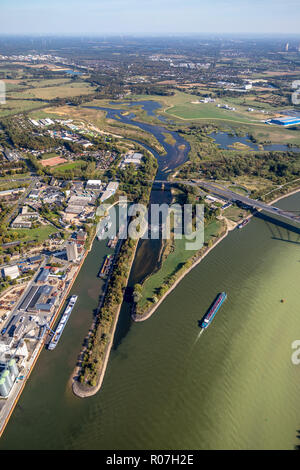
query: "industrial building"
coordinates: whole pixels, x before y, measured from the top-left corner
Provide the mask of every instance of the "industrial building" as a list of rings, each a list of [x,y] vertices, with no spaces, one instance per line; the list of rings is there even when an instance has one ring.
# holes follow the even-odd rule
[[[75,242],[68,242],[66,245],[66,249],[67,257],[68,261],[76,261],[78,258],[78,253],[77,246]]]
[[[109,183],[108,184],[106,190],[109,191],[113,192],[113,193],[117,191],[119,184],[118,182],[111,182]]]
[[[0,340],[0,396],[3,398],[7,398],[18,376],[24,360],[28,358],[28,351],[26,345],[24,341],[19,341],[14,348],[13,345],[14,340],[10,338],[4,338]]]
[[[7,161],[11,162],[19,160],[20,156],[19,155],[16,151],[8,149],[7,149],[3,152]]]
[[[32,263],[31,264],[39,262],[42,260],[42,256],[41,255],[37,255],[32,257],[27,258],[28,263]]]
[[[269,123],[283,126],[300,125],[300,118],[297,118],[288,117],[284,118],[280,118],[272,119],[269,121],[268,121]]]
[[[112,191],[105,190],[102,194],[100,198],[100,201],[103,202],[111,197],[114,193],[110,192]]]
[[[99,190],[101,189],[101,180],[88,180],[86,184],[86,189]]]
[[[12,189],[0,191],[0,197],[7,197],[14,196],[20,193],[25,191],[25,188],[14,188],[16,189]]]
[[[109,182],[107,186],[105,191],[102,194],[100,198],[100,201],[103,202],[108,199],[113,195],[114,195],[118,188],[119,184],[118,182]],[[142,155],[141,153],[140,155]]]
[[[19,277],[20,275],[19,269],[17,265],[13,265],[15,266],[10,266],[4,267],[2,271],[3,277],[8,278],[15,279]]]
[[[75,205],[70,205],[65,209],[65,213],[68,214],[80,215],[83,211],[83,206]]]
[[[121,168],[125,167],[127,165],[132,163],[133,164],[136,166],[139,166],[143,157],[143,154],[141,153],[134,153],[132,154],[127,154],[121,164]]]
[[[48,279],[50,271],[48,270],[50,269],[42,268],[41,269],[39,273],[37,278],[36,279],[36,283],[41,284],[45,283]]]
[[[79,230],[76,235],[76,241],[77,245],[84,245],[86,241],[87,237],[87,233],[85,231],[81,230]]]
[[[21,310],[34,313],[45,312],[51,313],[57,297],[49,297],[54,287],[47,285],[42,286],[32,286],[25,298],[21,304],[18,309]]]
[[[39,217],[37,213],[32,211],[28,211],[28,206],[24,206],[21,210],[21,212],[14,220],[11,224],[12,229],[13,228],[31,228],[32,224],[32,221],[37,221]]]

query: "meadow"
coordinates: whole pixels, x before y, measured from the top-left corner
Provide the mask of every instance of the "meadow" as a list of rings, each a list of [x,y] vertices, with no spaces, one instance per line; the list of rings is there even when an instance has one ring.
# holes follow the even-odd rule
[[[163,262],[159,270],[154,273],[143,283],[142,296],[139,302],[139,306],[143,308],[147,301],[155,295],[157,291],[171,275],[175,273],[181,266],[183,264],[195,254],[197,250],[186,250],[186,240],[184,237],[180,240],[174,240],[174,251],[171,252]],[[205,241],[206,243],[212,238],[217,236],[220,230],[221,224],[219,221],[213,221],[205,227]]]
[[[17,233],[18,237],[21,241],[34,240],[41,242],[48,239],[50,235],[56,232],[57,232],[57,228],[51,225],[44,225],[37,228],[27,229],[14,229],[10,231]]]

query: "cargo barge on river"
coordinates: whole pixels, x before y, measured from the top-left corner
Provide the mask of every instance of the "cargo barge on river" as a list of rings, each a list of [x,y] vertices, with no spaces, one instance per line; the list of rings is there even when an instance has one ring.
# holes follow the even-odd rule
[[[108,275],[108,274],[114,258],[114,255],[112,254],[108,255],[107,255],[98,274],[98,277],[102,278]]]
[[[205,329],[210,325],[218,311],[227,297],[227,293],[223,292],[217,295],[217,297],[213,304],[209,310],[200,322],[199,321],[200,325],[199,326],[203,329]]]
[[[65,327],[68,320],[71,314],[76,302],[78,298],[78,296],[74,295],[72,295],[70,299],[62,317],[58,324],[58,325],[49,343],[48,344],[48,350],[52,350],[56,347]]]

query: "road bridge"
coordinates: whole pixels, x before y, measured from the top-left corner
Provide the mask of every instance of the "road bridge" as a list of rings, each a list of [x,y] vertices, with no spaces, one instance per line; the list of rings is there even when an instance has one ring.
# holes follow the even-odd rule
[[[256,210],[263,211],[273,216],[279,216],[284,219],[291,223],[291,222],[300,224],[300,207],[298,215],[295,210],[289,211],[275,207],[261,201],[252,199],[246,196],[239,195],[235,192],[228,189],[228,188],[205,181],[199,180],[178,180],[174,181],[162,180],[155,180],[155,183],[158,183],[166,185],[182,184],[199,187],[204,189],[212,194],[232,203],[240,203],[252,209]]]

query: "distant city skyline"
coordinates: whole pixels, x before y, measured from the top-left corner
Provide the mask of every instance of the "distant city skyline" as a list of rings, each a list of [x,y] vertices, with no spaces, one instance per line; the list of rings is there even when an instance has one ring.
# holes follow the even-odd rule
[[[232,0],[214,0],[210,2],[203,0],[140,0],[67,0],[63,1],[53,0],[25,0],[0,0],[1,33],[6,34],[117,34],[167,34],[210,33],[299,34],[300,15],[299,0]]]

